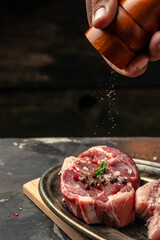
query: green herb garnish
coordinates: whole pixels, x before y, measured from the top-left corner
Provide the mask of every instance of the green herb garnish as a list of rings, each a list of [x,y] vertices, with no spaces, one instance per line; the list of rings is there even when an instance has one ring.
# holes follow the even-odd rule
[[[94,174],[99,178],[104,172],[105,175],[105,171],[107,168],[107,155],[106,157],[106,161],[102,161],[98,166],[100,166],[99,169],[95,170]]]

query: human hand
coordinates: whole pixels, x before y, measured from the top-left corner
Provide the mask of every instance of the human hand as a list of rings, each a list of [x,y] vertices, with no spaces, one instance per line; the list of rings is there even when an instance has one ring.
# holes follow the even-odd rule
[[[160,59],[160,31],[157,31],[152,37],[149,44],[148,50],[148,54],[145,53],[137,54],[134,58],[125,69],[122,70],[116,67],[108,60],[104,57],[105,61],[116,71],[121,74],[130,77],[136,77],[142,74],[146,71],[148,64],[149,61],[156,61]],[[102,29],[106,27],[111,23],[114,18],[116,14],[118,5],[118,1],[116,0],[86,0],[86,5],[88,21],[90,26],[94,26],[96,28]]]

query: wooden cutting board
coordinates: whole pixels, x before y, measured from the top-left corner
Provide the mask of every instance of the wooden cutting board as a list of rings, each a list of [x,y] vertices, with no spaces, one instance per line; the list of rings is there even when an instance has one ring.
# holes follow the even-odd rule
[[[57,224],[60,229],[61,229],[73,240],[77,239],[78,240],[90,240],[82,234],[77,231],[69,225],[67,224],[55,215],[46,205],[41,198],[38,189],[38,185],[40,178],[38,178],[36,179],[31,181],[23,185],[23,191],[26,196],[32,201],[34,202],[36,206],[40,208],[51,220]]]

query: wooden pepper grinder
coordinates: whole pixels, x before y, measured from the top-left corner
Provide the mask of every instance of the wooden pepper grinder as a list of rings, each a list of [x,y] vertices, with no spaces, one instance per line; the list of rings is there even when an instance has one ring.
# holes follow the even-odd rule
[[[119,68],[124,69],[138,52],[140,52],[146,48],[152,36],[157,29],[160,25],[160,0],[120,0],[116,16],[110,25],[103,29],[97,29],[92,26],[86,33],[86,36],[88,39],[97,50],[113,64]]]

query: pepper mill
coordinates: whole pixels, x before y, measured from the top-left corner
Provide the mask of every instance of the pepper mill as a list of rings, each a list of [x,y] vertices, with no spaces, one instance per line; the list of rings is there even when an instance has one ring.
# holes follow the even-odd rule
[[[103,29],[97,29],[92,26],[86,33],[86,36],[88,39],[97,50],[114,65],[119,68],[122,69],[126,68],[129,63],[136,54],[147,49],[148,44],[152,36],[157,30],[160,25],[160,0],[120,0],[119,3],[117,13],[114,19],[109,26]]]

